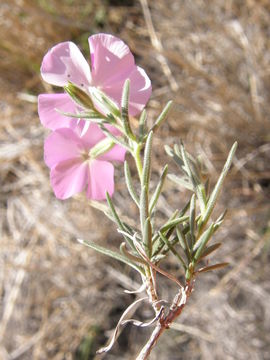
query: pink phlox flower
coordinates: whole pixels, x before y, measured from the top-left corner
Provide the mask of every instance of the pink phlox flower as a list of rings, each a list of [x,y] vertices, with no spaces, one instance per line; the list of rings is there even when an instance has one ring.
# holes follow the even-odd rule
[[[110,161],[124,161],[125,154],[126,150],[121,146],[115,145],[105,153],[93,157],[91,151],[106,138],[103,133],[96,124],[91,123],[87,131],[82,135],[80,135],[80,130],[68,128],[59,128],[52,132],[45,141],[44,152],[45,162],[51,171],[50,175],[51,183],[56,197],[63,200],[68,198],[82,191],[86,188],[86,194],[89,199],[102,200],[106,198],[106,190],[111,196],[114,191],[114,168]],[[113,134],[116,130],[110,126],[110,130]]]
[[[69,82],[73,83],[85,91],[91,96],[96,89],[103,92],[120,106],[123,87],[126,80],[130,78],[130,90],[129,113],[133,116],[141,112],[145,106],[151,94],[151,82],[147,75],[143,69],[135,65],[134,57],[125,43],[116,37],[106,34],[97,34],[88,38],[91,58],[91,69],[77,46],[72,42],[66,42],[60,43],[52,48],[44,57],[41,68],[41,74],[44,80],[50,84],[63,87],[68,85]],[[73,127],[77,120],[64,116],[54,109],[58,109],[64,112],[69,112],[76,113],[78,109],[76,105],[66,93],[59,94],[43,94],[39,96],[38,105],[40,119],[43,125],[48,128],[54,130],[61,127]],[[92,100],[101,112],[100,106],[92,95]]]

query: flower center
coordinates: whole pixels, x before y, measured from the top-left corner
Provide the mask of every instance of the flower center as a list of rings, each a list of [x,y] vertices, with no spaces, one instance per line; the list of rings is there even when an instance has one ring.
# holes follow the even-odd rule
[[[86,150],[85,150],[81,152],[81,157],[83,161],[89,161],[91,159],[90,152]]]

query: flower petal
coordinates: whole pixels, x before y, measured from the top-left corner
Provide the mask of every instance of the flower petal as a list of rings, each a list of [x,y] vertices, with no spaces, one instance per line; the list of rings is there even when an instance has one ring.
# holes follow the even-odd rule
[[[53,132],[49,135],[45,141],[44,146],[44,159],[47,166],[51,168],[57,165],[59,162],[74,158],[81,159],[81,153],[84,149],[84,146],[81,140],[75,132],[70,129],[66,128],[61,128],[63,129],[58,129]]]
[[[53,85],[59,86],[63,86],[67,85],[69,81],[81,87],[86,87],[90,84],[91,80],[91,75],[89,66],[79,49],[73,42],[63,42],[58,44],[48,51],[48,53],[44,56],[43,61],[41,67],[41,74],[44,80],[49,83]]]
[[[106,153],[101,156],[98,157],[99,160],[103,160],[114,161],[124,162],[125,158],[126,150],[125,148],[117,144],[113,146],[113,148]]]
[[[144,70],[141,67],[137,66],[136,67],[129,76],[130,82],[130,90],[129,111],[130,115],[134,116],[142,111],[147,103],[151,95],[152,91],[151,81]]]
[[[87,197],[96,200],[101,200],[106,199],[106,190],[111,196],[114,191],[114,168],[112,164],[108,162],[104,161],[97,160],[93,160],[90,165],[90,179],[88,184],[87,193]]]
[[[132,70],[134,66],[134,58],[127,45],[121,40],[111,35],[100,33],[92,36],[88,38],[91,57],[91,68],[93,83],[94,86],[99,86],[103,87],[120,81],[124,81],[127,77],[126,74],[129,74]]]
[[[103,88],[102,89],[105,93],[120,104],[121,100],[124,83],[127,78],[130,79],[130,87],[129,110],[129,114],[134,116],[142,111],[149,99],[151,95],[152,91],[151,82],[144,70],[138,66],[134,66],[133,70],[130,72],[126,78],[119,82]]]
[[[50,177],[52,186],[56,197],[63,200],[68,198],[80,192],[84,189],[89,178],[89,165],[87,162],[83,162],[79,159],[70,159],[65,161],[61,162],[56,166],[51,169],[51,173]]]
[[[77,114],[77,108],[75,104],[67,94],[63,93],[58,94],[42,94],[38,96],[38,111],[40,120],[44,127],[52,130],[56,130],[58,128],[68,127],[69,128],[76,128],[78,121],[78,119],[69,117],[63,115],[56,110],[59,110],[63,112],[67,112]]]
[[[88,123],[89,125],[86,131],[82,130],[81,141],[83,142],[84,146],[90,149],[100,141],[105,138],[105,135],[104,134],[97,124],[89,122]]]

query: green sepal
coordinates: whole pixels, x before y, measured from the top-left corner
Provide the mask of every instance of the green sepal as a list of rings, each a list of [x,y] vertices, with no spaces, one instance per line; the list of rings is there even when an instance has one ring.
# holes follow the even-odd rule
[[[64,86],[64,89],[68,94],[77,104],[86,109],[95,110],[95,108],[92,100],[90,96],[84,91],[81,88],[70,82],[69,81],[67,86]]]
[[[118,118],[121,116],[120,111],[116,103],[109,97],[103,92],[96,88],[94,88],[93,92],[92,90],[92,95],[100,105],[101,107],[106,108],[103,110],[108,110],[111,114]]]
[[[91,148],[90,153],[89,151],[90,158],[96,158],[104,154],[113,148],[115,144],[113,140],[107,137],[104,139],[103,139]]]

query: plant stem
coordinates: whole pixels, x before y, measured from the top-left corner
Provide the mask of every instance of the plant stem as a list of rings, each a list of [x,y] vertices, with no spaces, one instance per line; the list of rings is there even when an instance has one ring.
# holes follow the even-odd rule
[[[187,281],[185,288],[180,290],[175,297],[173,302],[167,315],[165,316],[161,316],[156,326],[149,339],[135,360],[147,360],[152,350],[156,344],[159,338],[166,329],[169,329],[170,325],[181,313],[186,304],[189,297],[193,289],[194,284],[194,280],[189,280],[191,281]]]

